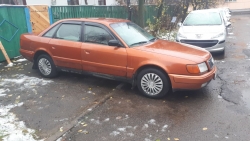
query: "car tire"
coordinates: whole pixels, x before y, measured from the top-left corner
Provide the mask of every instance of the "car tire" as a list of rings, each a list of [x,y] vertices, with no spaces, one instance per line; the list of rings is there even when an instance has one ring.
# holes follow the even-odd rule
[[[151,98],[161,98],[167,95],[171,87],[170,87],[171,85],[168,77],[166,73],[158,69],[152,68],[148,68],[146,69],[142,69],[144,70],[140,71],[137,77],[137,86],[141,93],[145,96]]]
[[[36,63],[38,64],[36,64],[39,71],[42,76],[48,78],[52,78],[56,76],[57,76],[57,71],[53,61],[50,56],[46,54],[41,54],[43,55],[38,56]]]

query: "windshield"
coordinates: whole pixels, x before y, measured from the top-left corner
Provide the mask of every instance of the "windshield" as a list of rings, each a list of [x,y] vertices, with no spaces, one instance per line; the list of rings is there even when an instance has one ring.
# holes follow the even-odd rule
[[[137,25],[131,22],[125,22],[123,23],[115,23],[110,25],[116,32],[126,43],[130,47],[142,44],[148,43],[157,39],[148,33],[143,29]]]
[[[200,26],[205,25],[221,25],[222,23],[219,13],[215,12],[202,12],[200,13],[190,13],[185,20],[183,24],[185,26],[193,26],[202,25]]]

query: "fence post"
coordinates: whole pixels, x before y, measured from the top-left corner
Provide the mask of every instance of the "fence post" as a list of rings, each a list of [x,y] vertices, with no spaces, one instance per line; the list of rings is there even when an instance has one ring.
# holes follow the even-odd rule
[[[26,7],[23,9],[25,10],[26,24],[28,29],[28,33],[32,33],[32,27],[30,21],[30,13],[28,8]]]
[[[49,15],[50,25],[54,24],[53,23],[53,17],[51,7],[49,7],[48,10]]]

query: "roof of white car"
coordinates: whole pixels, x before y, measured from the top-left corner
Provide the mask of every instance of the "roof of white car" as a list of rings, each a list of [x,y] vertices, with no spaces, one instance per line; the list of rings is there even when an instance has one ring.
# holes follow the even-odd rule
[[[219,12],[219,9],[207,9],[203,10],[197,10],[190,12],[192,13],[196,13],[209,12]]]

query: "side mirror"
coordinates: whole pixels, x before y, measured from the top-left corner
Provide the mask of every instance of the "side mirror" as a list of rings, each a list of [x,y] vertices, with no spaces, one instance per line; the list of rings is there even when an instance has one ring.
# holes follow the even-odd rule
[[[182,23],[180,23],[176,24],[180,27],[182,26]]]
[[[231,22],[227,22],[226,25],[226,27],[230,27],[231,26]]]
[[[110,46],[114,46],[118,47],[121,46],[119,42],[120,41],[114,40],[109,40],[108,45]]]

